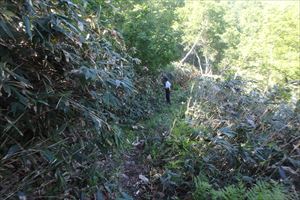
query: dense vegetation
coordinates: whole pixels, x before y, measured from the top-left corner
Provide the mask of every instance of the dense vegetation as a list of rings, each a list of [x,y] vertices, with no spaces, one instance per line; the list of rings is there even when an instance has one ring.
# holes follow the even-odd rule
[[[0,0],[0,195],[0,199],[178,199],[299,199],[300,159],[300,117],[299,2],[239,1],[129,0],[108,1],[104,0]],[[172,82],[172,105],[166,106],[163,96],[163,86],[160,79],[166,75]]]

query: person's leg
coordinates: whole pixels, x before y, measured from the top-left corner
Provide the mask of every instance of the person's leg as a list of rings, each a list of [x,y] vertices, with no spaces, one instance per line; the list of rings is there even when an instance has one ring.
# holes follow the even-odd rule
[[[168,100],[168,92],[166,88],[165,90],[165,95],[166,103]]]
[[[168,89],[166,89],[166,99],[167,103],[171,104],[170,103],[170,90]]]

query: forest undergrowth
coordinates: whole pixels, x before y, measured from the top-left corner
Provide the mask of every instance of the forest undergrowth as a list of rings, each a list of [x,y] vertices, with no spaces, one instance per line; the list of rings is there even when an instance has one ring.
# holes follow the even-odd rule
[[[127,141],[129,145],[129,153],[124,161],[125,170],[121,174],[126,183],[124,189],[134,199],[279,199],[298,199],[299,187],[299,160],[297,150],[299,143],[299,104],[288,104],[276,94],[276,88],[264,93],[258,89],[247,90],[253,87],[250,82],[241,79],[227,78],[199,77],[194,80],[190,87],[182,87],[172,92],[172,105],[161,102],[160,107],[155,114],[133,126],[128,128],[126,134],[132,139]],[[164,99],[161,95],[158,99]]]
[[[254,199],[299,199],[300,148],[300,111],[298,70],[297,26],[294,9],[281,15],[287,22],[277,23],[277,18],[266,26],[263,21],[248,24],[248,13],[260,7],[246,2],[231,8],[231,3],[206,1],[141,1],[129,0],[127,5],[123,1],[35,0],[1,0],[0,13],[0,199],[66,199],[95,200],[164,199]],[[273,47],[273,41],[262,49],[260,40],[255,41],[256,46],[251,45],[253,38],[274,39],[263,32],[260,37],[247,34],[259,32],[257,27],[267,27],[265,31],[282,28],[284,39],[291,31],[292,35],[287,41],[275,40],[274,54],[269,57],[269,47]],[[237,68],[262,73],[264,81],[260,83],[229,75],[238,72]],[[162,79],[166,75],[172,83],[171,106],[165,103]],[[276,83],[280,86],[261,88],[263,82]],[[237,40],[224,42],[223,36],[235,35]],[[241,7],[246,11],[239,16],[233,16],[231,10],[239,11]],[[268,16],[281,16],[279,10],[275,9]],[[259,18],[265,10],[261,9],[252,13]],[[185,55],[179,64],[167,64]],[[225,67],[220,67],[226,54]],[[197,12],[190,12],[190,7],[195,7]],[[192,24],[184,24],[191,21],[188,16],[193,16]],[[229,67],[229,63],[236,63],[237,67]],[[175,25],[180,22],[184,28]],[[291,27],[292,31],[280,24]],[[199,76],[207,73],[212,76]]]

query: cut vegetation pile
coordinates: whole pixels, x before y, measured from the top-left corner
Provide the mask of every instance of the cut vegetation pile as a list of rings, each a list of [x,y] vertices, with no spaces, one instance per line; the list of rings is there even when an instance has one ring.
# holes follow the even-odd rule
[[[299,190],[299,177],[300,173],[299,168],[300,110],[300,103],[299,99],[296,103],[289,103],[281,98],[277,90],[273,89],[265,93],[259,90],[250,90],[251,82],[244,81],[240,79],[216,80],[209,78],[201,78],[194,84],[186,113],[188,120],[193,126],[200,129],[194,136],[196,140],[205,141],[209,141],[202,149],[203,160],[206,164],[207,175],[217,175],[220,184],[228,183],[243,180],[252,184],[255,180],[267,178],[268,180],[272,179],[291,184],[293,188]]]
[[[164,143],[155,145],[157,151],[152,151],[152,156],[156,165],[155,172],[159,172],[161,176],[159,183],[163,193],[170,197],[202,199],[298,199],[300,170],[299,172],[300,107],[299,101],[293,103],[285,101],[286,95],[282,90],[271,89],[267,92],[263,92],[258,89],[248,89],[253,87],[252,83],[238,79],[230,78],[226,79],[206,77],[201,77],[196,80],[191,89],[190,97],[187,102],[187,110],[179,112],[174,120],[170,130],[170,134]],[[290,87],[297,92],[294,85]]]

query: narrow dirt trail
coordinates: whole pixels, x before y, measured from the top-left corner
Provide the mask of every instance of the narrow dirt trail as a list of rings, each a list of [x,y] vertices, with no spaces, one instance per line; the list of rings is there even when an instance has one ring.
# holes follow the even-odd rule
[[[149,185],[150,181],[149,180],[150,168],[149,163],[145,162],[142,153],[143,155],[143,149],[138,149],[140,148],[133,147],[128,153],[124,153],[123,156],[123,163],[120,183],[121,183],[123,189],[125,189],[128,194],[135,199],[143,199],[146,191],[149,191]]]
[[[173,92],[172,104],[169,105],[162,101],[162,108],[158,110],[155,114],[148,119],[140,123],[137,129],[131,130],[134,134],[136,138],[141,138],[141,135],[143,135],[142,139],[138,139],[130,145],[126,151],[124,151],[121,157],[121,164],[120,183],[123,191],[135,200],[156,199],[163,199],[163,193],[158,189],[157,178],[153,178],[153,169],[157,171],[157,166],[154,166],[153,160],[151,156],[151,150],[153,146],[158,144],[162,145],[166,138],[170,133],[177,114],[180,110],[182,103],[182,99],[181,95],[182,91],[178,90]]]

